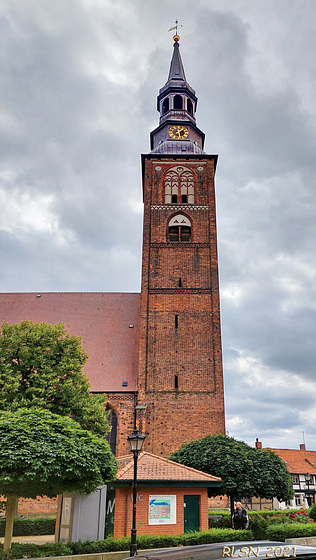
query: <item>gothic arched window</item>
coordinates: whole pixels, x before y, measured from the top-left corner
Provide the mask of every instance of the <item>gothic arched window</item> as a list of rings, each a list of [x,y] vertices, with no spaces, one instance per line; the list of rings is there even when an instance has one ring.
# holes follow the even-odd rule
[[[168,227],[168,241],[173,243],[182,242],[189,242],[191,238],[191,224],[189,219],[185,215],[179,214],[172,218],[169,222]]]
[[[168,171],[165,177],[165,204],[176,203],[185,203],[194,204],[194,180],[192,172],[188,168],[180,166],[175,166]]]
[[[106,438],[110,446],[112,452],[115,456],[116,452],[117,438],[118,418],[116,413],[112,408],[108,407],[107,406],[107,410],[110,410],[109,419],[109,423],[111,427],[111,429]]]

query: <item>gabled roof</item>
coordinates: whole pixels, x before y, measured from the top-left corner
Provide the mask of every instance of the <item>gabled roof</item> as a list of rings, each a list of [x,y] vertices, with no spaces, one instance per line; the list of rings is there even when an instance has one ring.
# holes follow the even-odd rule
[[[270,450],[277,454],[285,463],[288,469],[291,474],[304,474],[308,472],[311,474],[316,474],[316,451],[309,451],[305,449],[294,450],[292,449],[286,449],[266,448],[264,449]]]
[[[83,292],[55,293],[39,293],[0,293],[0,324],[4,321],[12,324],[27,320],[37,323],[45,322],[53,325],[59,322],[65,323],[65,328],[69,334],[82,337],[82,346],[90,357],[84,367],[84,372],[88,375],[92,392],[132,392],[137,390],[138,351],[139,337],[140,293],[87,293]]]
[[[193,482],[205,484],[206,483],[211,486],[219,486],[221,479],[217,477],[177,463],[159,456],[154,455],[147,452],[141,452],[138,459],[137,466],[137,478],[138,482],[160,481],[169,482]],[[119,468],[117,478],[118,481],[126,482],[133,480],[133,455],[117,458]]]

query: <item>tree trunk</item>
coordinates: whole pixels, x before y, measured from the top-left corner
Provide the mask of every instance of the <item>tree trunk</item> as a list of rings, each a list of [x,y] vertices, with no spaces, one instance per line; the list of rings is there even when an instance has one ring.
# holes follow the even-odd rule
[[[17,513],[18,503],[18,496],[14,495],[7,496],[6,511],[6,518],[5,535],[3,549],[5,551],[10,549],[11,547],[13,531],[13,527],[14,517]]]
[[[230,497],[230,503],[231,521],[231,525],[232,527],[232,522],[234,510],[234,504],[235,500],[234,495],[231,494]]]

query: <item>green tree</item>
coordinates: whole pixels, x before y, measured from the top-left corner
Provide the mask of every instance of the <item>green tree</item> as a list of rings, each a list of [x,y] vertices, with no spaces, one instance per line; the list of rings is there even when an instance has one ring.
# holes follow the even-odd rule
[[[88,358],[81,346],[81,338],[67,334],[62,323],[53,326],[45,323],[35,324],[29,320],[20,323],[11,325],[5,322],[2,324],[0,340],[0,410],[16,410],[22,407],[44,408],[63,416],[69,415],[87,429],[99,435],[105,435],[109,432],[108,415],[104,406],[104,399],[102,395],[95,396],[90,393],[90,386],[87,378],[83,371],[83,367]]]
[[[209,435],[199,440],[183,445],[179,450],[172,453],[169,458],[177,462],[219,477],[222,479],[221,493],[229,495],[232,509],[235,500],[253,496],[269,499],[275,497],[280,500],[290,500],[293,496],[292,481],[286,466],[280,458],[271,451],[266,451],[252,448],[245,443],[223,435]]]
[[[6,529],[4,547],[5,551],[11,547],[13,520],[19,497],[32,498],[44,495],[52,497],[65,491],[74,492],[91,493],[100,485],[114,478],[116,473],[116,461],[107,442],[88,431],[82,429],[80,425],[69,417],[63,417],[53,414],[49,411],[38,409],[21,409],[14,412],[7,411],[0,413],[0,494],[6,496],[7,500],[6,515]]]

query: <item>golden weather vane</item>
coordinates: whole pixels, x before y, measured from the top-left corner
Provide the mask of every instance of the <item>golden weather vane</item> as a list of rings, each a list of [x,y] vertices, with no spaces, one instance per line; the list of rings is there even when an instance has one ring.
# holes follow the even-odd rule
[[[178,30],[179,27],[183,27],[181,24],[180,26],[177,19],[175,22],[176,25],[170,28],[168,31],[172,31],[175,30],[175,33],[174,40],[176,36],[177,37],[179,41]]]

